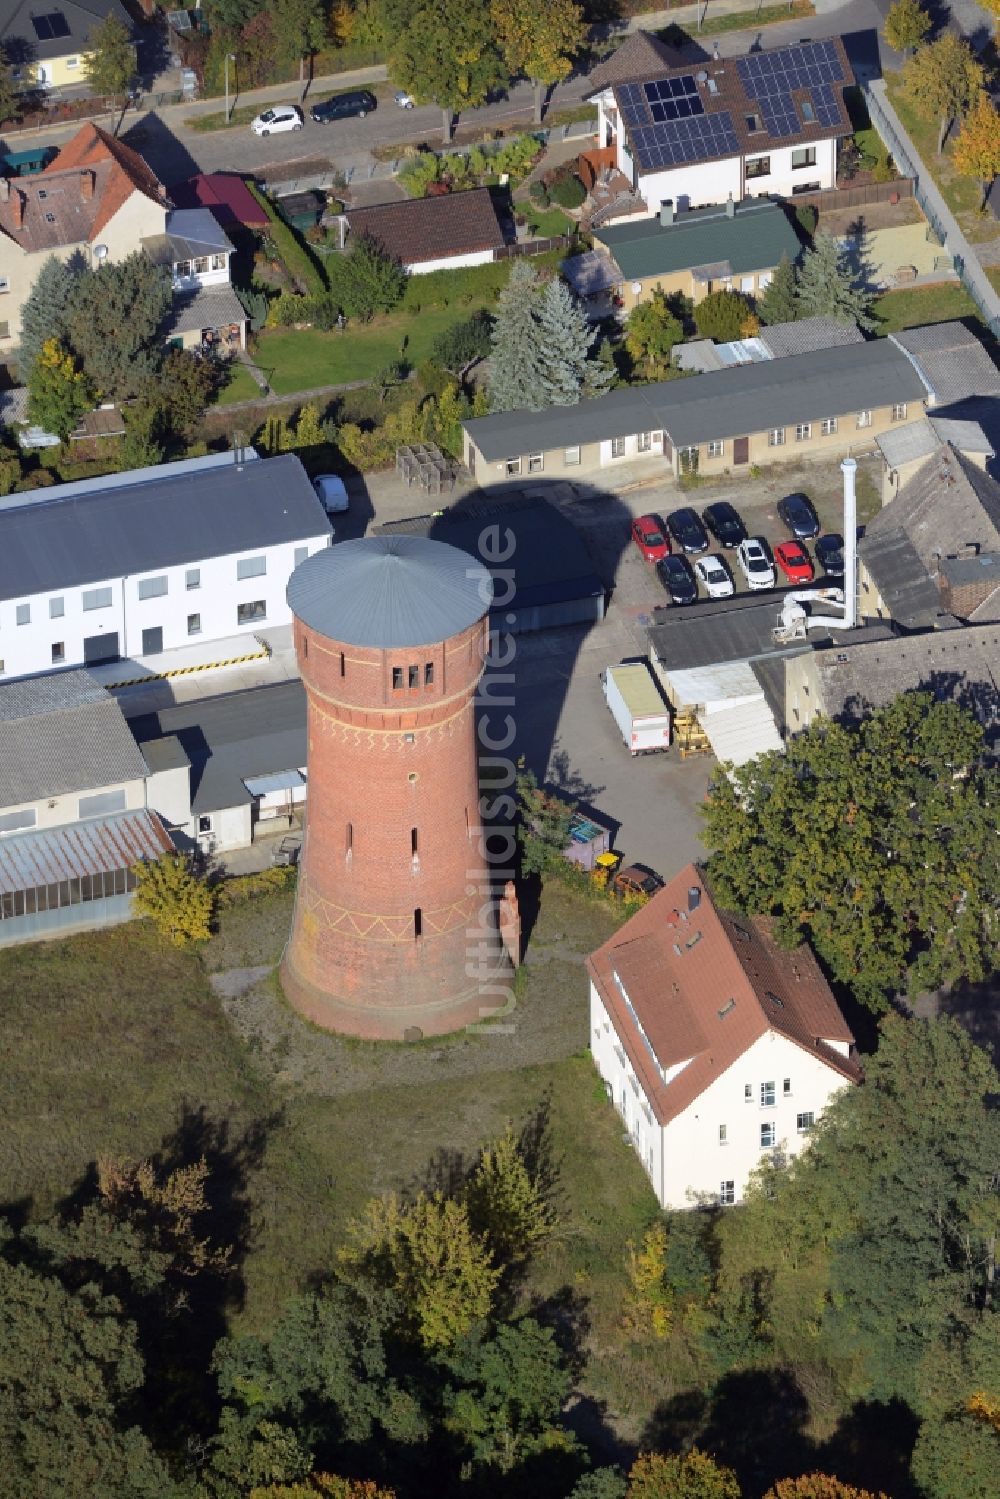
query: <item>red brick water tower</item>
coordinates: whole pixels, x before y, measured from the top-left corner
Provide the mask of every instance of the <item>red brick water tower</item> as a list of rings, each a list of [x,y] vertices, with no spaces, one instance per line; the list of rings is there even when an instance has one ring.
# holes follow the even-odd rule
[[[488,570],[461,550],[427,538],[391,535],[344,542],[312,556],[294,572],[288,586],[297,657],[308,700],[308,802],[293,926],[280,971],[285,992],[292,1005],[320,1026],[364,1038],[408,1039],[451,1031],[486,1017],[503,1003],[496,991],[508,978],[481,846],[474,700],[486,650],[492,583]]]

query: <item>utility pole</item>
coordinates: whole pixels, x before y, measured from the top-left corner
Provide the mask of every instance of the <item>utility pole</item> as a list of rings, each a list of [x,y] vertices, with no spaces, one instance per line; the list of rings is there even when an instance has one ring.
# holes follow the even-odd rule
[[[230,53],[226,53],[224,62],[225,78],[225,118],[227,123],[229,123],[231,116],[229,97],[229,66],[230,62],[236,63],[236,56]]]

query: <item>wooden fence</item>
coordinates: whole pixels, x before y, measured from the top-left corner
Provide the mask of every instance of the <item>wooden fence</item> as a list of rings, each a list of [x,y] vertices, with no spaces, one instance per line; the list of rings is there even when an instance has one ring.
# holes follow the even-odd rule
[[[494,258],[499,261],[526,255],[540,255],[553,250],[571,248],[576,237],[571,233],[542,239],[530,239],[506,245],[496,250]]]
[[[859,207],[913,197],[913,178],[904,177],[883,183],[868,183],[808,194],[797,195],[790,202],[793,207],[803,204],[812,205],[820,212]]]

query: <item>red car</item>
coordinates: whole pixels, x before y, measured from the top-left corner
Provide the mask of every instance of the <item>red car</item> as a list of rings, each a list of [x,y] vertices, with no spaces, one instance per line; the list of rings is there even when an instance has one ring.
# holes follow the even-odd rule
[[[815,576],[812,562],[804,546],[797,540],[787,540],[774,547],[774,558],[779,568],[786,578],[793,582],[811,582]]]
[[[631,528],[632,538],[647,561],[656,562],[667,556],[671,550],[670,543],[662,523],[656,515],[648,514],[635,519]]]

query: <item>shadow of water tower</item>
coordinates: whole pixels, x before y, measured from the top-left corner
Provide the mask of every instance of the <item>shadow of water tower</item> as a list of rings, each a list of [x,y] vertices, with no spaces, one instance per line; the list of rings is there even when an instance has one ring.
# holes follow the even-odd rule
[[[486,568],[457,548],[426,538],[399,536],[350,540],[316,554],[296,569],[288,585],[297,658],[308,701],[308,810],[291,936],[281,965],[281,981],[290,1003],[319,1026],[360,1037],[400,1040],[450,1032],[495,1013],[510,977],[480,837],[475,698],[487,647],[492,581]]]

